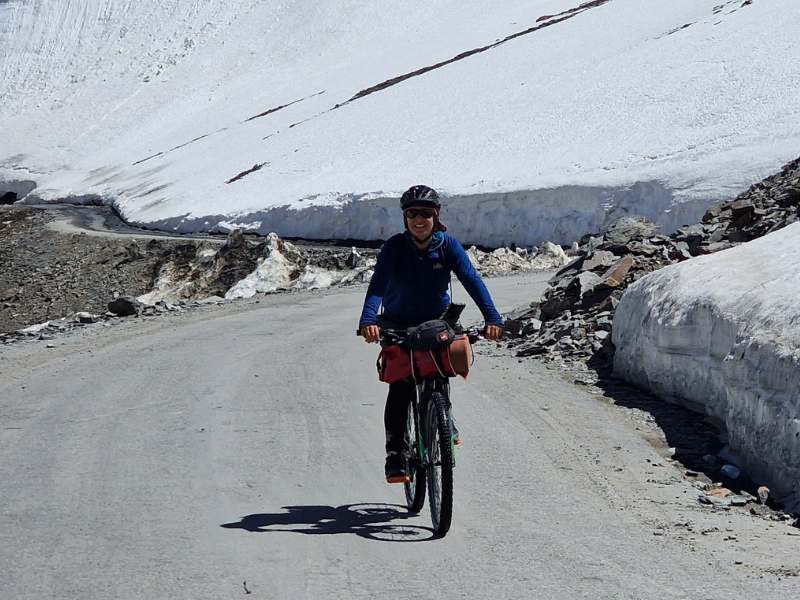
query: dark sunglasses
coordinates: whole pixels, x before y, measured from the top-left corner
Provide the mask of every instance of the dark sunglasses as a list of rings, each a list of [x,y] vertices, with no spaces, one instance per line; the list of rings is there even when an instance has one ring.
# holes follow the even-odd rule
[[[411,208],[404,211],[404,216],[408,219],[413,219],[419,216],[426,218],[433,218],[436,214],[435,210],[424,208],[419,209]]]

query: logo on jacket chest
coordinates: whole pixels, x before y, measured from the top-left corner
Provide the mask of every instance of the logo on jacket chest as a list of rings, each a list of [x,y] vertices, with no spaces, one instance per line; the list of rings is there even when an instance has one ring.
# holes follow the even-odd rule
[[[435,262],[432,266],[433,269],[435,270],[444,268],[442,264],[438,262]]]

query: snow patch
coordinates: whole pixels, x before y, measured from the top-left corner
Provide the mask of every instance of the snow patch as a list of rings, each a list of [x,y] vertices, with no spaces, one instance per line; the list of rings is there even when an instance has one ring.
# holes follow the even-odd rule
[[[490,252],[484,252],[474,246],[470,247],[466,252],[474,267],[483,275],[494,275],[507,274],[515,272],[527,272],[539,270],[548,270],[557,269],[569,262],[569,258],[560,246],[546,241],[539,252],[531,253],[525,248],[518,248],[514,250],[504,247],[498,248]]]
[[[614,367],[616,374],[661,396],[691,405],[725,425],[732,450],[740,455],[750,475],[768,481],[775,492],[800,498],[800,358],[800,224],[796,224],[734,248],[667,267],[640,279],[628,288],[616,311],[613,323],[613,341],[616,348]]]
[[[268,237],[267,246],[267,254],[265,258],[261,259],[256,269],[233,286],[225,295],[225,299],[246,298],[252,297],[257,293],[266,293],[290,287],[297,277],[298,265],[290,261],[280,250],[278,246],[278,237],[272,232]],[[285,243],[293,249],[290,244]]]

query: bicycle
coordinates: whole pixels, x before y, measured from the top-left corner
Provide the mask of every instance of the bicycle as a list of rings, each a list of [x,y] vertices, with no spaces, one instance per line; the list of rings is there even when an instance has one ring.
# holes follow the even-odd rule
[[[419,513],[423,508],[427,491],[433,529],[436,537],[443,537],[448,532],[452,522],[453,500],[453,474],[455,465],[453,428],[448,377],[439,374],[422,378],[416,378],[416,394],[410,404],[405,433],[409,448],[409,481],[403,484],[408,512]],[[407,330],[381,329],[381,344],[405,346]],[[479,329],[473,328],[463,332],[472,344],[482,337]]]

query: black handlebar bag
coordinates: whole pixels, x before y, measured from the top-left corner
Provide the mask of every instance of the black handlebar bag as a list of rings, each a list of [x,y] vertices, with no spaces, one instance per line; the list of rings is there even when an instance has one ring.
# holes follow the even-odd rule
[[[447,321],[440,319],[435,319],[424,322],[417,326],[408,329],[407,345],[411,350],[416,351],[435,350],[449,346],[455,338],[456,334],[453,328]]]

